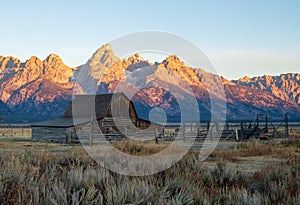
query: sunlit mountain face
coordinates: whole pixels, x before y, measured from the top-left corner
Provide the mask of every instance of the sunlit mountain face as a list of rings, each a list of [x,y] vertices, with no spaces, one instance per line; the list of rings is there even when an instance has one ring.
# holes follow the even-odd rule
[[[72,97],[76,81],[76,94],[96,94],[118,92],[123,92],[132,99],[139,114],[148,120],[151,109],[158,107],[165,112],[169,122],[176,122],[180,121],[183,111],[188,117],[195,108],[181,107],[189,104],[191,100],[195,100],[200,120],[206,121],[211,118],[211,100],[226,102],[226,107],[219,109],[226,114],[228,120],[253,119],[257,113],[268,113],[273,120],[281,120],[287,111],[291,119],[300,119],[300,74],[283,74],[279,76],[265,76],[253,78],[245,77],[235,81],[230,81],[220,76],[207,72],[200,68],[191,68],[175,55],[171,55],[161,62],[150,62],[137,54],[125,59],[121,59],[115,55],[110,45],[106,43],[96,51],[86,63],[75,68],[67,67],[59,56],[52,54],[42,61],[36,57],[32,57],[24,63],[13,57],[0,57],[0,103],[1,115],[8,121],[15,121],[22,122],[61,117]],[[218,89],[209,89],[217,87],[216,82],[221,82],[222,88]],[[222,95],[220,91],[223,87],[226,97]]]
[[[69,67],[65,65],[60,57],[54,54],[52,54],[42,61],[36,57],[32,57],[22,64],[17,58],[5,57],[0,58],[0,66],[2,70],[0,74],[0,82],[1,86],[0,91],[0,100],[4,102],[12,112],[9,114],[1,109],[0,115],[7,116],[3,118],[20,122],[37,119],[53,118],[61,116],[72,96],[74,83],[72,81],[73,73],[75,69]]]

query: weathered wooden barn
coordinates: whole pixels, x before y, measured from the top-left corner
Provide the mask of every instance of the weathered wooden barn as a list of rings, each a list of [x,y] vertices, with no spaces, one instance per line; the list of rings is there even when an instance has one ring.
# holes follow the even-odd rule
[[[85,137],[91,143],[96,143],[102,140],[117,140],[129,135],[135,137],[139,137],[138,134],[140,129],[149,127],[152,123],[147,120],[139,118],[133,103],[122,93],[116,93],[112,94],[90,95],[76,95],[65,111],[63,118],[53,120],[45,121],[31,125],[32,129],[32,140],[35,141],[66,142],[79,142],[77,134],[80,133],[81,139]],[[76,106],[75,113],[75,117],[73,106]],[[99,128],[101,131],[101,137],[99,134]]]

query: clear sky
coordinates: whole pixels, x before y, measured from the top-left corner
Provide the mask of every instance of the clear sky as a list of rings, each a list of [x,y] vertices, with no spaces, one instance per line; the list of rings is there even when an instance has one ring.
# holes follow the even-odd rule
[[[85,63],[95,50],[103,44],[125,34],[137,31],[152,30],[171,32],[192,41],[205,52],[214,64],[218,73],[229,79],[235,79],[245,75],[254,76],[265,74],[275,74],[291,72],[300,72],[300,1],[279,1],[275,0],[265,1],[223,0],[201,1],[153,0],[87,1],[71,0],[35,1],[29,0],[11,1],[0,1],[0,55],[11,55],[19,58],[24,61],[34,54],[43,60],[50,53],[56,53],[61,56],[66,64],[72,66],[77,66]]]

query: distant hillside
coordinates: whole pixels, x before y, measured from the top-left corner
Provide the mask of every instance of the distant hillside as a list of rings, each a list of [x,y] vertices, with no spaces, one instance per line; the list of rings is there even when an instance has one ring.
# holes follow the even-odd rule
[[[0,99],[0,118],[2,118],[2,119],[6,117],[7,116],[11,115],[12,113],[8,106],[2,101]]]

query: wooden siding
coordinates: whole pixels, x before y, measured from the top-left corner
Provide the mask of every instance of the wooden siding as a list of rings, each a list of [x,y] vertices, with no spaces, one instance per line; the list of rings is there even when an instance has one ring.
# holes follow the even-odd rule
[[[132,102],[130,102],[128,98],[124,95],[118,95],[118,96],[113,98],[107,111],[105,117],[112,117],[114,115],[113,117],[127,118],[133,118],[137,119],[137,115],[134,107]],[[112,110],[113,108],[113,112],[112,114]],[[129,111],[128,109],[129,106]]]
[[[46,127],[32,127],[32,141],[37,141],[54,142],[65,143],[67,142],[68,132],[68,128],[47,127]]]
[[[150,126],[151,124],[151,122],[146,120],[140,119],[138,117],[136,125],[137,127],[146,128]]]

